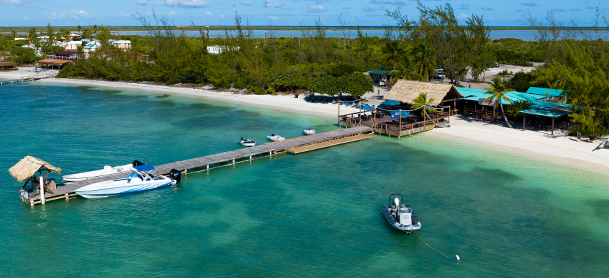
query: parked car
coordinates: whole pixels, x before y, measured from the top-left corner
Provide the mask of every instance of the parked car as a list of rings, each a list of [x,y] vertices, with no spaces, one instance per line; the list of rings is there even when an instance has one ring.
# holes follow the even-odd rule
[[[434,79],[445,79],[446,77],[443,73],[443,69],[435,69],[435,74],[433,76]]]

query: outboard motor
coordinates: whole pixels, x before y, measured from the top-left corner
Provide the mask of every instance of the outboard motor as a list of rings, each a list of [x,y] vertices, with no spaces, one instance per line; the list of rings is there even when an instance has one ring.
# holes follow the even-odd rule
[[[132,166],[136,167],[138,166],[145,165],[145,164],[137,160],[135,160],[132,162]]]
[[[411,220],[412,211],[411,209],[406,207],[403,204],[402,206],[399,210],[399,220],[400,224],[409,226],[412,225],[412,218]]]
[[[181,178],[181,172],[179,170],[175,169],[171,169],[171,171],[169,173],[169,177],[174,180],[178,183],[180,182]]]

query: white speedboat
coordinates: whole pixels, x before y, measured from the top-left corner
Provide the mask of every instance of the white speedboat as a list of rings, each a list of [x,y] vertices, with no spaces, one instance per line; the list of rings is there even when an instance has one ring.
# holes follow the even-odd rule
[[[107,165],[101,170],[98,170],[80,173],[68,175],[63,176],[63,181],[70,182],[84,180],[90,178],[94,178],[112,174],[123,172],[132,171],[133,167],[136,166],[145,165],[136,159],[130,164],[114,167]]]
[[[255,146],[256,142],[249,139],[245,139],[241,138],[238,142],[243,146],[247,147],[251,147]]]
[[[154,166],[146,165],[142,165],[133,167],[133,173],[128,178],[124,179],[111,180],[94,183],[75,190],[76,193],[86,198],[100,198],[118,195],[135,193],[160,188],[168,186],[176,183],[176,180],[171,179],[162,175],[152,175],[150,172],[154,170]]]
[[[269,136],[266,137],[270,140],[273,141],[280,141],[285,140],[285,138],[278,135],[273,134]]]
[[[304,130],[304,132],[303,130],[304,134],[308,135],[312,135],[315,134],[315,130],[310,128],[307,129]]]
[[[389,208],[386,204],[382,206],[382,211],[384,215],[387,220],[394,228],[405,232],[409,234],[413,231],[421,229],[421,224],[416,215],[412,209],[408,204],[403,204],[403,195],[399,194],[390,194],[389,199]],[[395,197],[393,203],[392,202],[392,197]]]

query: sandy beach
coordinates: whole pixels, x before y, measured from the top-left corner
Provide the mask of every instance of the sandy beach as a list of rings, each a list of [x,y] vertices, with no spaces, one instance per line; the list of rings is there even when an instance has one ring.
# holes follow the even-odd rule
[[[434,129],[431,133],[435,136],[448,136],[471,142],[472,141],[491,146],[525,152],[529,154],[535,154],[541,159],[548,159],[589,168],[594,168],[600,166],[609,167],[609,150],[599,148],[601,140],[590,143],[587,139],[579,142],[573,137],[568,136],[565,131],[555,131],[553,136],[547,131],[512,129],[505,127],[500,121],[494,124],[478,121],[466,117],[456,116],[451,119],[451,128]],[[77,79],[67,79],[47,78],[37,82],[42,82],[83,86],[96,86],[110,88],[121,89],[208,99],[232,103],[239,103],[301,113],[307,113],[333,117],[337,116],[337,105],[305,102],[303,93],[297,99],[292,95],[248,95],[238,92],[210,90],[199,88],[189,88],[138,83]],[[375,92],[366,94],[365,97],[372,103],[378,103],[389,90],[384,88],[375,88]],[[357,112],[360,110],[341,105],[341,114]]]

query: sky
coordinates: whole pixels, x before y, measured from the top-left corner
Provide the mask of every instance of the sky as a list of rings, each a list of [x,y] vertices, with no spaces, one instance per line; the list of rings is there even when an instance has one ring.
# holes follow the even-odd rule
[[[395,25],[395,21],[385,16],[385,11],[398,9],[412,20],[416,20],[419,15],[416,1],[404,0],[314,0],[310,1],[294,0],[230,0],[226,1],[210,0],[103,0],[99,1],[49,0],[0,0],[0,26],[45,26],[49,23],[54,26],[90,26],[95,25],[118,26],[140,26],[139,21],[132,16],[137,13],[151,20],[153,13],[160,17],[166,17],[172,25],[183,25],[220,26],[235,25],[235,13],[242,17],[242,25],[263,26],[314,26],[317,18],[324,26],[340,26],[339,17],[343,17],[346,25],[372,26]],[[437,1],[421,0],[426,7],[435,7],[449,3],[453,8],[456,16],[464,22],[471,15],[482,16],[486,26],[525,26],[522,22],[523,15],[528,12],[537,19],[544,20],[548,12],[552,11],[558,21],[570,26],[574,23],[579,27],[593,26],[597,6],[601,16],[609,17],[609,2],[601,6],[601,1],[529,0],[443,0]],[[608,27],[601,19],[599,26]]]

